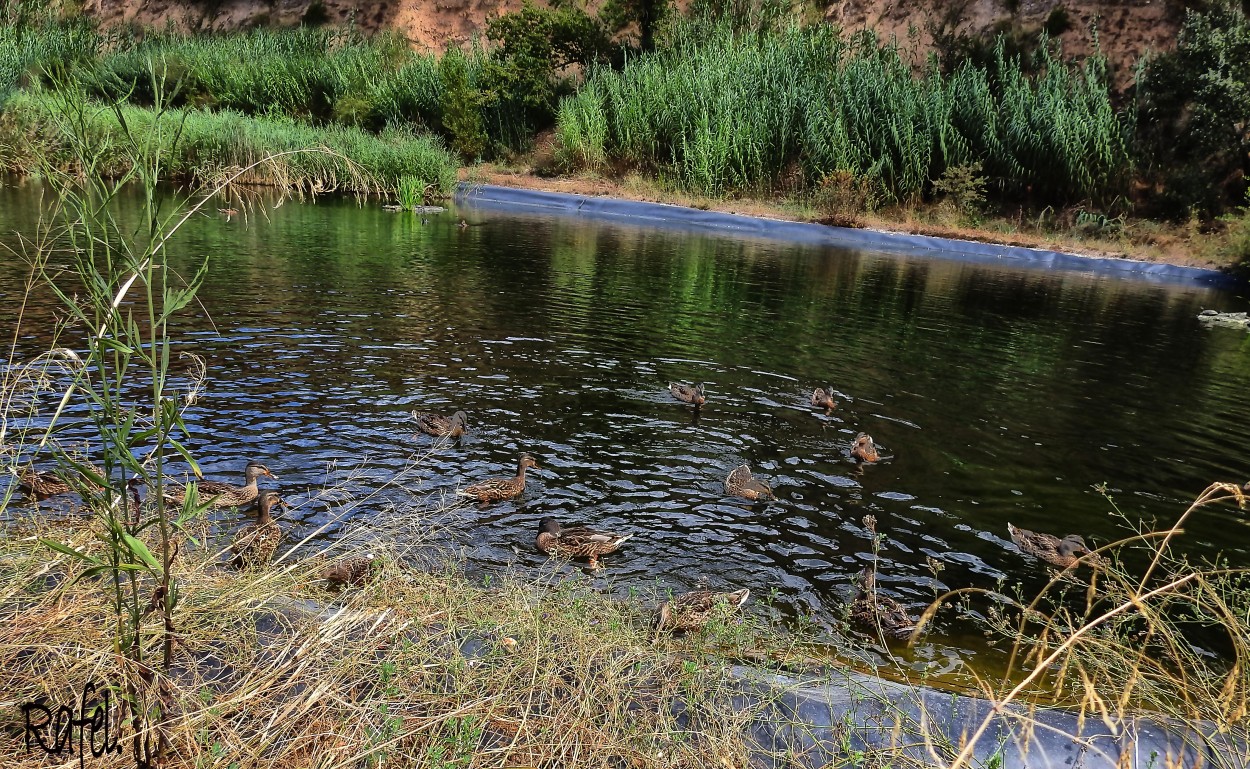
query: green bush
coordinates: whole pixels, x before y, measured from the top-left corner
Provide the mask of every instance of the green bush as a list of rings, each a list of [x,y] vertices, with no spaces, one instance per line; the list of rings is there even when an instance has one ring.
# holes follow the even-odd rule
[[[493,53],[494,66],[489,69],[490,91],[502,100],[511,101],[524,112],[526,122],[535,130],[550,125],[554,116],[559,74],[570,66],[586,67],[606,60],[610,42],[602,25],[579,8],[561,4],[550,8],[540,8],[526,0],[520,10],[502,15],[490,21],[486,31],[487,37],[499,44]]]
[[[1250,168],[1250,23],[1239,4],[1218,0],[1203,11],[1189,10],[1174,51],[1148,59],[1140,69],[1137,86],[1140,150],[1146,179],[1163,187],[1163,193],[1152,203],[1159,212],[1180,219],[1194,212],[1211,216],[1245,201],[1246,178]]]
[[[486,151],[489,139],[485,131],[481,113],[481,94],[471,85],[466,57],[459,49],[452,48],[446,53],[440,63],[439,70],[442,86],[440,105],[443,129],[451,137],[451,147],[467,161],[476,160]]]

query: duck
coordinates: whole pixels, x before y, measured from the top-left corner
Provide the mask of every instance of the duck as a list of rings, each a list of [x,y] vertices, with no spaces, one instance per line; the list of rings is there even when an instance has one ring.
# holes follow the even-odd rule
[[[816,388],[812,395],[811,401],[812,405],[819,408],[823,408],[827,411],[832,411],[837,405],[832,396],[832,389],[828,392],[822,388]]]
[[[246,526],[238,532],[232,541],[230,548],[233,554],[232,564],[235,568],[262,567],[267,565],[272,558],[282,539],[282,531],[278,524],[271,518],[270,511],[274,505],[285,509],[287,505],[276,491],[267,490],[257,495],[257,521]]]
[[[536,543],[537,549],[545,554],[568,558],[587,558],[591,569],[600,568],[599,557],[616,551],[632,534],[623,535],[581,527],[563,528],[553,517],[543,517],[540,522]]]
[[[855,461],[873,463],[879,461],[880,457],[872,437],[866,433],[861,432],[856,436],[851,449],[851,456]]]
[[[691,385],[675,382],[669,382],[669,388],[670,392],[673,397],[683,402],[692,404],[697,408],[706,402],[703,382],[696,385]]]
[[[884,636],[899,639],[907,638],[916,627],[916,623],[900,603],[876,590],[874,569],[870,567],[864,569],[859,576],[859,592],[850,605],[850,618],[852,622],[874,633],[880,632]]]
[[[249,461],[244,470],[245,486],[236,486],[218,481],[201,481],[198,485],[198,494],[201,502],[206,502],[212,508],[240,507],[248,505],[257,500],[259,492],[257,482],[261,475],[274,479],[278,478],[267,467],[257,461]],[[180,506],[186,498],[186,487],[169,483],[164,492],[165,501]]]
[[[526,480],[526,468],[542,469],[531,455],[525,453],[519,457],[517,474],[514,478],[500,479],[492,479],[469,485],[457,492],[458,495],[473,498],[483,503],[505,500],[518,496],[524,491]]]
[[[741,497],[754,501],[769,500],[776,499],[768,483],[754,479],[748,464],[743,464],[733,469],[727,477],[724,484],[726,492],[730,495]]]
[[[662,604],[658,609],[653,624],[654,632],[696,631],[702,628],[717,612],[717,608],[723,606],[729,611],[734,611],[746,604],[750,594],[749,588],[730,592],[714,592],[705,588],[686,593]]]
[[[32,467],[28,466],[22,470],[18,478],[18,487],[21,492],[37,501],[41,501],[50,497],[76,491],[75,487],[58,471],[37,471]],[[99,485],[86,474],[79,473],[79,477],[83,483],[90,487],[99,490]],[[94,465],[89,465],[91,473],[101,478],[105,477],[103,471]]]
[[[1070,568],[1076,565],[1083,555],[1087,555],[1084,561],[1092,566],[1100,565],[1103,561],[1098,555],[1092,552],[1081,536],[1072,533],[1061,538],[1045,533],[1040,533],[1018,528],[1008,523],[1008,530],[1012,540],[1022,552],[1064,569]]]
[[[443,416],[435,413],[420,412],[413,410],[412,415],[417,427],[421,431],[432,436],[456,438],[464,434],[467,420],[467,416],[464,411],[457,411],[450,417]]]
[[[320,571],[320,578],[326,581],[332,586],[361,585],[367,583],[372,576],[376,564],[374,554],[367,554],[363,556],[349,558],[329,565]]]

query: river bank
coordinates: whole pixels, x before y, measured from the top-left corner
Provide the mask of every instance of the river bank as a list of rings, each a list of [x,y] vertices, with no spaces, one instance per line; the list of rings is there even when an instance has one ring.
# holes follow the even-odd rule
[[[1083,256],[1120,259],[1224,271],[1236,265],[1235,241],[1246,236],[1244,220],[1235,219],[1204,225],[1197,221],[1175,224],[1142,219],[1118,219],[1099,228],[1075,223],[1080,211],[1053,212],[1039,219],[1021,214],[1015,219],[987,216],[972,224],[940,205],[893,206],[876,211],[854,210],[831,212],[809,198],[719,198],[692,194],[635,173],[616,178],[595,174],[551,174],[545,167],[541,152],[508,165],[486,163],[459,168],[458,178],[463,182],[541,191],[676,205],[724,213],[847,227],[1055,251]]]

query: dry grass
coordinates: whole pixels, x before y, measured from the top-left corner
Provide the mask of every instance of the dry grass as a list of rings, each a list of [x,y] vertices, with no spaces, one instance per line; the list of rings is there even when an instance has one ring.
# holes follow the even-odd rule
[[[351,527],[328,549],[288,541],[273,569],[239,573],[222,565],[226,530],[201,520],[195,533],[199,548],[185,540],[175,565],[180,598],[172,616],[178,639],[174,664],[166,680],[158,670],[124,670],[128,662],[112,652],[115,620],[100,581],[79,580],[80,562],[51,552],[37,540],[42,536],[102,555],[92,518],[54,521],[34,516],[12,520],[0,544],[0,710],[11,738],[0,749],[0,763],[33,760],[22,748],[19,704],[40,699],[64,704],[89,681],[135,681],[152,697],[164,691],[173,766],[362,767],[368,766],[499,767],[539,766],[746,766],[748,754],[741,727],[751,714],[719,706],[727,657],[702,658],[703,645],[756,652],[758,625],[726,623],[680,643],[652,644],[649,612],[640,601],[613,602],[584,579],[560,577],[555,570],[537,582],[506,577],[475,585],[426,542],[404,538],[403,532],[430,530],[414,509],[390,509],[368,523]],[[378,568],[369,584],[332,593],[317,575],[329,560],[365,549],[377,556]],[[92,766],[130,766],[129,754],[98,759]],[[160,626],[154,618],[145,629],[155,650]],[[670,711],[678,700],[694,706],[684,718]],[[342,500],[338,512],[346,515],[359,500]]]
[[[1215,483],[1208,487],[1167,531],[1151,532],[1132,522],[1138,533],[1099,549],[1097,568],[1090,569],[1091,555],[1082,556],[1082,564],[1058,572],[1031,602],[993,594],[1000,608],[990,608],[987,624],[992,632],[1011,641],[1011,660],[1003,680],[983,682],[984,693],[1002,707],[1012,703],[1040,706],[1064,705],[1110,726],[1128,723],[1142,710],[1188,723],[1208,725],[1203,731],[1233,736],[1230,753],[1221,758],[1230,766],[1246,766],[1247,694],[1250,690],[1250,568],[1230,568],[1227,563],[1194,564],[1174,546],[1187,520],[1207,508],[1231,505],[1246,510],[1247,489],[1232,483]],[[982,592],[970,588],[942,596],[923,618],[928,621],[939,606],[960,593]],[[950,765],[950,769],[964,765],[970,754],[966,749]],[[988,720],[969,739],[970,744],[991,725]]]

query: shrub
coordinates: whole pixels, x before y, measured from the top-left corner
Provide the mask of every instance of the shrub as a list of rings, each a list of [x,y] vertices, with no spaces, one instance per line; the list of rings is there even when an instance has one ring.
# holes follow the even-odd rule
[[[1157,210],[1177,218],[1187,216],[1191,210],[1209,216],[1245,201],[1246,177],[1250,169],[1250,22],[1239,5],[1219,0],[1204,11],[1188,10],[1174,51],[1146,60],[1139,73],[1137,87],[1141,153],[1147,180],[1162,186],[1163,193],[1153,202]]]
[[[470,161],[477,159],[485,152],[489,138],[486,134],[480,109],[480,93],[471,87],[466,59],[462,52],[453,48],[448,51],[440,62],[439,69],[442,86],[440,105],[443,127],[451,139],[451,147],[464,158]]]

